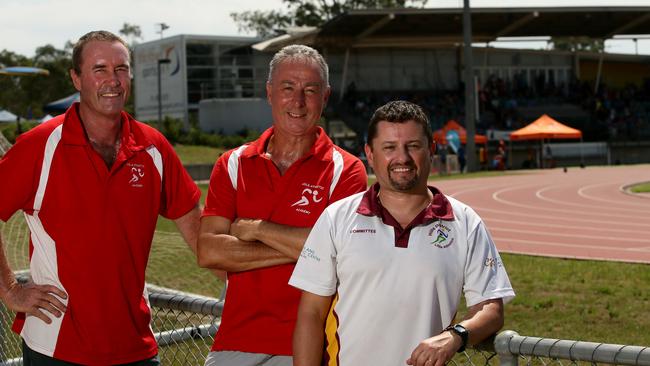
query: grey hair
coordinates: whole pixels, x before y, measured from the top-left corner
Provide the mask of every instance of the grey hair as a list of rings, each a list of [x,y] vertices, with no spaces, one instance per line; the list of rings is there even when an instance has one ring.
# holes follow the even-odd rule
[[[329,86],[329,71],[328,66],[322,55],[318,51],[311,47],[304,45],[288,45],[279,50],[273,57],[269,64],[269,70],[267,83],[272,83],[272,76],[274,71],[279,64],[288,60],[304,60],[311,61],[317,64],[320,69],[321,78],[325,81],[325,86]]]

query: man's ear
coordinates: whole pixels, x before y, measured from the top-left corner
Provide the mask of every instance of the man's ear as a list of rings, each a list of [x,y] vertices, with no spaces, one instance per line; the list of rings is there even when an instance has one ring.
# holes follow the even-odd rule
[[[374,155],[373,157],[372,149],[369,144],[365,144],[364,149],[364,150],[367,160],[369,166],[374,169],[374,163],[373,165],[374,159]]]
[[[331,87],[329,86],[327,86],[324,92],[324,106],[328,104],[327,103],[331,94]]]
[[[267,101],[270,106],[271,104],[272,91],[272,87],[271,83],[267,82],[266,85],[266,87]]]
[[[74,69],[70,69],[69,72],[70,76],[74,86],[77,91],[81,91],[81,82],[80,77],[76,72]]]

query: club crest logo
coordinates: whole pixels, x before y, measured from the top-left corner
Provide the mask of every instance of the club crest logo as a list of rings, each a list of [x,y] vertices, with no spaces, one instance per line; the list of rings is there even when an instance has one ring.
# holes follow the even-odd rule
[[[139,188],[143,187],[143,184],[141,183],[141,179],[145,176],[144,165],[140,164],[134,164],[130,163],[126,165],[130,167],[130,179],[128,183],[133,187],[137,187]]]
[[[306,183],[302,183],[303,188],[300,199],[293,203],[290,207],[296,207],[296,211],[306,214],[310,214],[312,212],[307,209],[309,205],[313,203],[315,204],[321,202],[323,199],[322,193],[324,188],[318,185],[313,185]]]
[[[431,244],[438,248],[444,249],[450,246],[455,242],[453,237],[450,238],[451,229],[440,221],[436,221],[433,225],[432,229],[430,230],[428,235],[433,239]]]

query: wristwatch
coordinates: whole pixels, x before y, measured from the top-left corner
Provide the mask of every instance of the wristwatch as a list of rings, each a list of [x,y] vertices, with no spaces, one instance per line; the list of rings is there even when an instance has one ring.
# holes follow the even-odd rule
[[[450,331],[460,336],[462,342],[461,346],[458,350],[457,353],[462,353],[466,348],[468,341],[469,332],[463,325],[459,324],[453,324],[444,329],[444,331]]]

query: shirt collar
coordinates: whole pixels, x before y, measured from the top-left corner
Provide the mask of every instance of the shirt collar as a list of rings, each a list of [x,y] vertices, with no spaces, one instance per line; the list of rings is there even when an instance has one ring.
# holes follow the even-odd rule
[[[63,125],[62,142],[69,145],[88,145],[89,143],[84,130],[79,113],[79,102],[75,102],[65,113]],[[142,150],[153,144],[135,124],[135,120],[127,112],[121,111],[121,145],[131,151],[137,151]]]
[[[301,158],[312,156],[312,155],[323,160],[327,159],[331,160],[331,150],[333,143],[321,127],[317,125],[317,139],[307,154]],[[242,153],[242,157],[247,157],[260,156],[265,154],[268,143],[274,132],[274,127],[271,127],[264,131],[259,138],[251,143],[249,147]]]
[[[413,223],[417,225],[426,223],[437,219],[450,221],[454,220],[453,210],[451,204],[445,196],[436,188],[432,186],[427,186],[433,195],[433,199],[429,205],[423,210],[424,214],[420,222]],[[385,217],[386,210],[381,203],[378,197],[380,187],[379,183],[375,183],[365,192],[357,209],[357,213],[366,216],[370,216]]]

